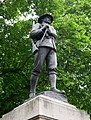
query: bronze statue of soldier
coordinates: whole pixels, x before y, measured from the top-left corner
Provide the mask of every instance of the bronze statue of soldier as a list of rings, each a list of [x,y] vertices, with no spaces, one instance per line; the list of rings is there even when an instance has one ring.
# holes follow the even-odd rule
[[[30,80],[30,92],[29,97],[33,97],[35,95],[36,91],[36,86],[39,75],[41,72],[43,65],[45,59],[46,61],[46,65],[48,73],[48,79],[50,83],[51,88],[49,89],[52,91],[56,92],[60,92],[60,91],[56,89],[56,74],[57,64],[56,47],[55,42],[56,44],[56,38],[57,36],[56,31],[53,26],[49,25],[53,22],[53,16],[52,16],[49,14],[45,14],[41,16],[40,16],[38,20],[38,23],[34,24],[30,33],[30,37],[32,38],[33,45],[34,61],[34,66]],[[65,93],[63,92],[62,92],[63,94]]]

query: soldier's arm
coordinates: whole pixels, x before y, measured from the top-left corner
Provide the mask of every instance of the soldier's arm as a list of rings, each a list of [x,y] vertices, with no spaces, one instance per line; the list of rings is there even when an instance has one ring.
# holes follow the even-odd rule
[[[55,39],[57,36],[57,35],[56,31],[53,26],[50,26],[48,30],[48,33],[49,35],[54,37]]]
[[[30,33],[30,37],[33,39],[41,39],[41,38],[43,35],[46,28],[46,26],[40,27],[42,26],[38,23],[34,25]]]

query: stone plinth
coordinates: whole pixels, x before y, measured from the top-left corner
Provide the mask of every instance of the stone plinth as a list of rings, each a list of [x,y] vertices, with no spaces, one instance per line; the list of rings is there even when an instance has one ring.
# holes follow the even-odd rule
[[[10,112],[4,115],[3,116],[0,120],[90,120],[89,116],[86,112],[79,110],[74,106],[60,100],[58,100],[42,94],[39,95],[27,101],[21,105],[17,107]]]

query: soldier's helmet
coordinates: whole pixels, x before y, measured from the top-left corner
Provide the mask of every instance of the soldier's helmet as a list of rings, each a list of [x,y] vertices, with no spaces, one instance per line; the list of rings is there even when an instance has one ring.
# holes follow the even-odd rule
[[[41,16],[38,18],[38,23],[42,23],[42,20],[46,17],[52,18],[51,19],[51,24],[53,21],[53,16],[49,14],[45,14]]]

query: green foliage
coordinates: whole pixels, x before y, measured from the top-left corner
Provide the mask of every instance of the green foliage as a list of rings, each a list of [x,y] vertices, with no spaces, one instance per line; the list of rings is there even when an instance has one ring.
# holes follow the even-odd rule
[[[78,108],[83,109],[84,109],[90,113],[91,113],[91,109],[90,111],[91,105],[90,106],[91,100],[91,92],[90,94],[91,88],[91,46],[91,15],[89,14],[90,12],[88,8],[91,8],[91,7],[88,1],[86,2],[80,1],[71,3],[71,6],[69,3],[68,1],[64,3],[63,14],[59,15],[58,19],[55,20],[56,23],[55,26],[58,31],[58,42],[57,47],[59,52],[60,51],[57,55],[58,55],[58,82],[59,80],[58,86],[60,89],[64,88],[68,96],[69,102],[77,106]],[[56,17],[57,19],[57,14]]]
[[[0,12],[1,17],[0,18],[0,26],[1,30],[0,35],[1,40],[0,41],[0,82],[0,116],[11,110],[15,107],[24,102],[24,100],[28,99],[29,89],[29,79],[33,66],[33,59],[31,41],[28,36],[30,31],[32,27],[32,20],[19,20],[21,15],[25,16],[28,14],[32,14],[33,9],[37,15],[41,15],[45,13],[50,13],[54,16],[54,20],[53,25],[57,31],[58,36],[57,39],[57,56],[58,60],[57,79],[57,85],[58,89],[65,89],[69,102],[79,108],[87,111],[91,116],[91,11],[90,13],[91,8],[91,4],[90,0],[31,0],[33,1],[27,0],[7,0],[1,3]],[[37,91],[40,92],[45,90],[49,90],[50,86],[49,85],[47,76],[46,67],[44,67],[38,82]]]

